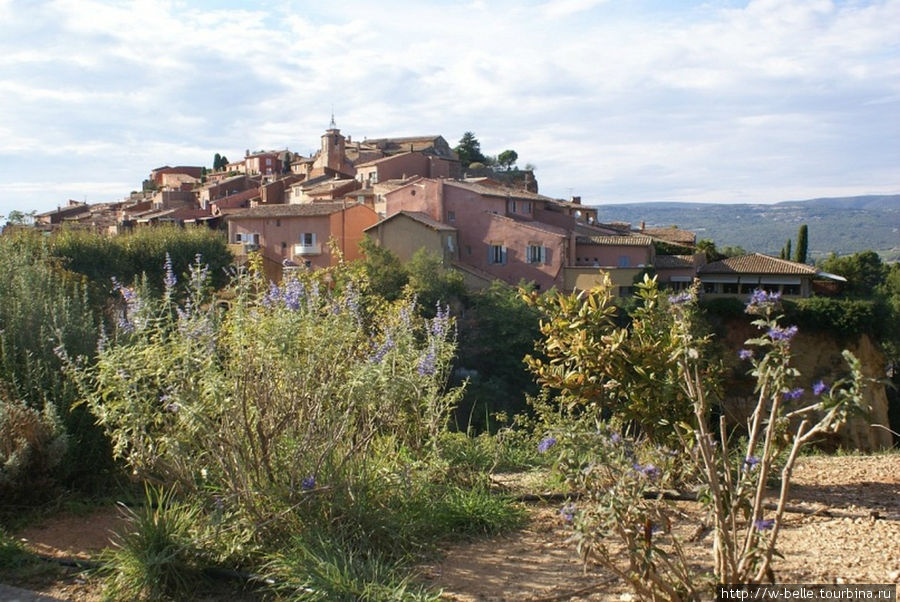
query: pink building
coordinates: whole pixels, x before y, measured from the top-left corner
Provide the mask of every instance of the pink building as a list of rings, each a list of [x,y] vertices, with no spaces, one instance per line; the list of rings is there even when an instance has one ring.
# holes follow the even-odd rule
[[[328,244],[333,238],[335,247],[347,261],[360,258],[358,246],[363,236],[363,230],[378,221],[375,212],[368,206],[341,202],[323,202],[304,204],[262,205],[227,216],[229,243],[241,246],[243,253],[258,250],[267,258],[278,263],[290,262],[311,268],[321,268],[337,264],[338,258]]]

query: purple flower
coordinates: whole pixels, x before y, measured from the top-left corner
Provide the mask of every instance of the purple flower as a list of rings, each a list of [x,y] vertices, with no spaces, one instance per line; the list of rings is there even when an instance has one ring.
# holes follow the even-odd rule
[[[614,432],[610,436],[610,442],[615,445],[621,443],[623,439],[619,433]]]
[[[169,253],[167,251],[164,266],[165,273],[164,282],[166,291],[170,291],[174,288],[177,283],[177,279],[174,274],[173,269],[172,261]]]
[[[378,347],[370,358],[373,363],[380,364],[388,352],[396,346],[392,338],[391,334],[388,334],[384,342]]]
[[[804,393],[804,389],[799,387],[784,393],[784,398],[786,401],[799,399]]]
[[[539,453],[545,453],[552,447],[557,444],[557,438],[550,436],[552,437],[547,437],[541,440],[538,446]]]
[[[753,456],[748,456],[744,461],[745,466],[748,468],[752,468],[760,463],[760,458]]]
[[[301,489],[304,491],[309,491],[315,488],[316,482],[315,478],[312,474],[302,479],[301,484]]]
[[[674,305],[678,305],[686,303],[692,301],[693,297],[690,291],[684,291],[684,292],[674,295],[668,297],[668,302]]]
[[[566,522],[572,522],[577,511],[577,507],[572,503],[568,503],[560,509],[560,514]]]
[[[789,341],[797,334],[798,330],[797,326],[790,326],[786,328],[782,328],[777,326],[772,326],[767,333],[773,341]]]
[[[640,466],[639,464],[635,464],[633,468],[651,480],[655,480],[659,478],[661,474],[660,470],[652,464],[648,464],[644,466]]]
[[[738,353],[738,357],[742,360],[746,360],[752,358],[754,354],[752,350],[746,349],[741,349]]]
[[[812,388],[813,395],[819,396],[827,390],[828,390],[828,386],[821,380],[820,380],[814,384]]]
[[[754,521],[753,525],[757,530],[762,531],[770,529],[774,526],[774,519],[759,519]]]
[[[436,367],[436,355],[434,347],[432,346],[425,355],[421,358],[417,367],[417,371],[420,376],[435,375]]]
[[[450,319],[449,306],[442,307],[439,300],[436,305],[436,313],[435,317],[430,324],[430,330],[433,335],[438,338],[444,338],[449,329]]]
[[[782,298],[780,292],[768,292],[758,288],[751,296],[746,306],[745,311],[752,314],[764,313],[764,310],[771,308],[778,304]]]

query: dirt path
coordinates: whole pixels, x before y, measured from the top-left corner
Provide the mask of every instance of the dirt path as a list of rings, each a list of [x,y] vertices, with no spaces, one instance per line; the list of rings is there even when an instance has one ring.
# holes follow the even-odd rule
[[[793,504],[813,510],[830,508],[838,517],[791,514],[780,535],[779,551],[786,557],[775,565],[778,582],[785,583],[897,583],[900,579],[900,455],[860,457],[810,457],[801,459],[795,471],[791,500]],[[502,538],[451,547],[441,562],[427,568],[425,574],[429,582],[442,589],[446,600],[460,602],[517,600],[631,600],[628,588],[618,580],[592,566],[585,572],[571,544],[565,543],[568,531],[556,507],[533,507],[531,522],[526,529]],[[704,539],[688,553],[702,563],[707,558],[710,542]]]
[[[830,509],[836,516],[791,514],[780,534],[779,550],[786,558],[775,565],[779,583],[898,583],[900,579],[900,454],[887,456],[802,458],[796,468],[790,503],[813,510]],[[548,602],[552,600],[603,601],[632,599],[624,584],[590,566],[586,573],[571,544],[565,542],[569,532],[555,505],[530,506],[531,520],[526,528],[506,536],[448,547],[442,561],[421,569],[428,583],[443,590],[445,600],[457,602],[524,600]],[[51,518],[17,533],[30,549],[48,556],[88,559],[110,544],[110,534],[122,525],[121,513],[112,505],[87,515],[67,515]],[[98,587],[76,573],[61,579],[24,584],[28,589],[61,599],[88,602],[101,599]],[[709,541],[704,540],[690,550],[691,556],[703,562],[708,557]]]

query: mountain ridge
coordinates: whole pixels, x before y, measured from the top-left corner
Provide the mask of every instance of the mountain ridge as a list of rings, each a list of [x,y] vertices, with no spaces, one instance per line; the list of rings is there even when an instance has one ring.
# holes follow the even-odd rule
[[[849,197],[826,197],[803,200],[789,200],[770,204],[754,203],[731,204],[664,201],[602,205],[591,205],[598,210],[598,222],[630,222],[635,228],[642,222],[648,227],[663,227],[674,226],[695,232],[698,240],[711,238],[718,247],[737,246],[749,252],[759,252],[777,256],[789,237],[795,242],[799,225],[806,223],[809,229],[809,255],[812,260],[823,258],[832,252],[843,255],[869,250],[877,251],[886,262],[900,259],[900,195],[865,195]]]

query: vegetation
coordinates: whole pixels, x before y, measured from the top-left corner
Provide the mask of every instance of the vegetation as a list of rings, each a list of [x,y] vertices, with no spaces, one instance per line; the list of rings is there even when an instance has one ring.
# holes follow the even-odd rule
[[[239,273],[228,290],[228,310],[211,299],[208,268],[197,261],[180,284],[168,262],[161,297],[142,289],[119,288],[127,307],[124,319],[90,365],[66,355],[68,370],[80,386],[87,405],[110,437],[115,453],[139,479],[165,487],[156,506],[169,507],[174,514],[158,512],[134,517],[134,536],[125,537],[114,558],[113,586],[117,592],[177,597],[184,594],[178,570],[192,570],[194,559],[265,573],[294,599],[422,599],[430,596],[410,583],[404,567],[447,535],[492,533],[519,523],[521,511],[488,489],[486,476],[469,466],[450,466],[456,454],[443,452],[450,414],[462,395],[462,387],[446,388],[455,347],[455,324],[445,305],[436,304],[432,318],[421,318],[412,295],[391,302],[365,296],[369,285],[357,271],[341,267],[293,278],[278,286],[265,282],[258,262],[248,273]],[[168,584],[162,592],[152,589],[151,583]]]
[[[814,262],[822,259],[832,252],[842,256],[872,249],[886,261],[900,260],[896,229],[900,210],[900,195],[888,195],[759,204],[669,203],[640,203],[597,206],[600,222],[623,221],[635,224],[644,221],[648,224],[678,224],[683,229],[693,231],[724,246],[738,246],[777,257],[787,239],[794,236],[800,224],[814,224],[815,235],[809,246],[807,259]]]
[[[649,353],[663,352],[648,362],[648,348],[636,333],[612,330],[608,318],[613,312],[606,283],[580,297],[559,297],[544,306],[548,324],[541,342],[552,363],[530,362],[537,377],[559,394],[557,408],[543,408],[547,434],[539,449],[556,452],[560,470],[578,498],[560,511],[573,528],[576,545],[585,562],[596,562],[628,583],[640,599],[678,601],[710,599],[715,584],[759,583],[770,576],[794,462],[800,449],[819,433],[829,432],[863,407],[861,392],[863,381],[858,360],[845,351],[852,375],[844,382],[812,384],[808,394],[796,370],[790,366],[790,343],[798,327],[781,325],[780,297],[757,290],[747,307],[761,333],[739,355],[751,364],[758,398],[743,437],[732,434],[721,417],[716,424],[712,416],[717,388],[714,365],[706,350],[706,338],[695,325],[695,292],[689,291],[662,300],[652,280],[640,286],[641,303],[635,311],[633,330],[648,332]],[[707,509],[715,543],[711,551],[714,569],[710,574],[698,570],[687,560],[676,527],[681,519],[678,509],[660,493],[673,487],[694,489]],[[780,494],[773,514],[766,514],[764,494],[776,466],[780,466]],[[652,416],[644,404],[654,388],[677,388],[677,393]],[[668,424],[671,436],[662,438],[653,423]],[[631,375],[615,364],[620,363],[631,368]],[[569,324],[575,334],[562,331]]]
[[[470,164],[476,162],[484,164],[487,158],[482,154],[480,143],[473,132],[467,130],[460,140],[458,146],[453,149],[457,154],[459,158],[462,169],[468,168]]]

